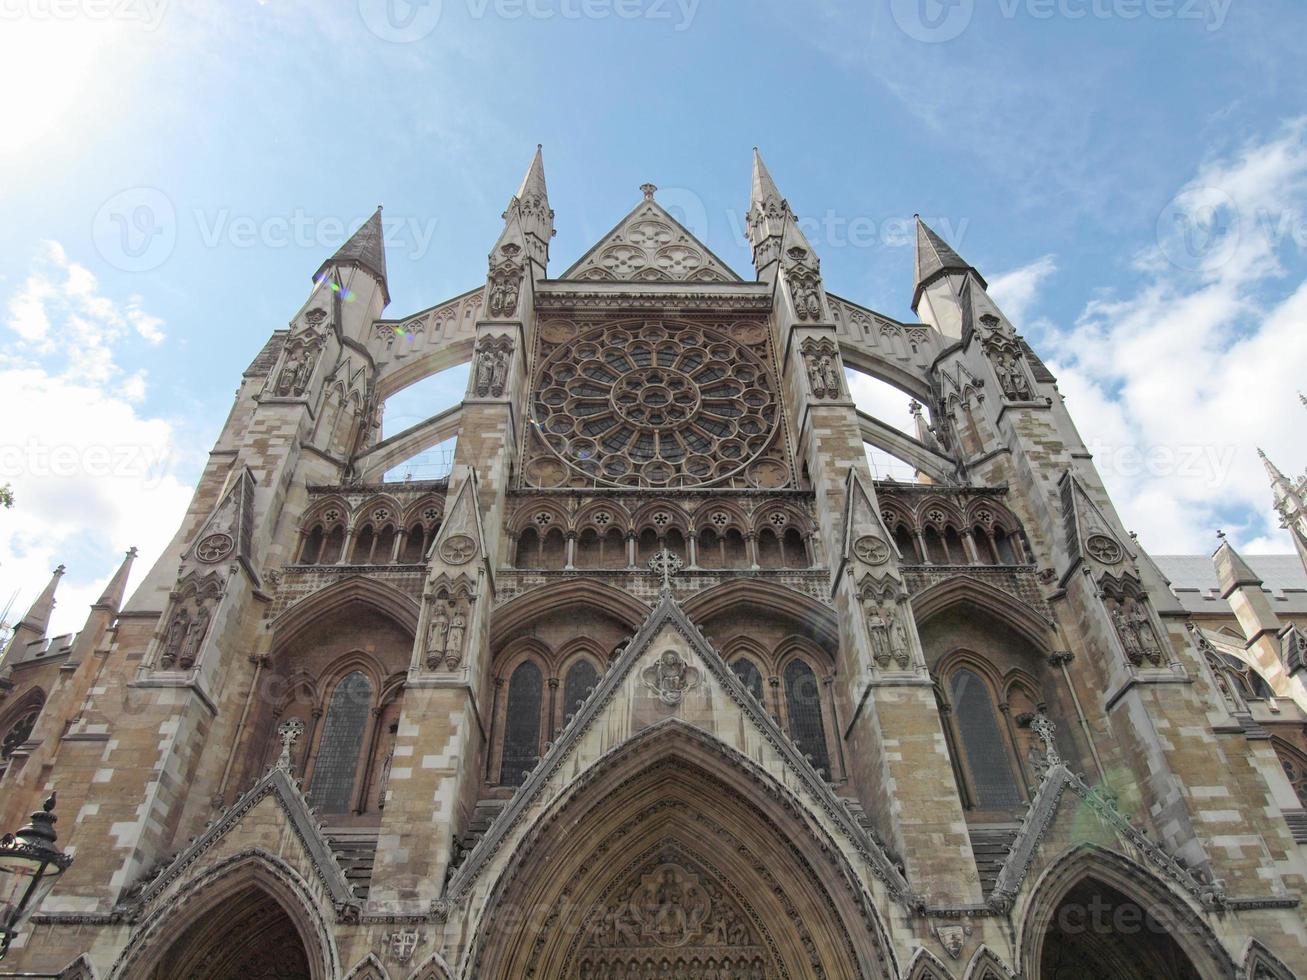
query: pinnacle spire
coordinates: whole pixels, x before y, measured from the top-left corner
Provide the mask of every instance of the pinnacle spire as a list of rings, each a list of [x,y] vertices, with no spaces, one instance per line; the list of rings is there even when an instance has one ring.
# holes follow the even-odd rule
[[[987,288],[987,283],[977,270],[967,262],[916,214],[916,242],[914,262],[914,287],[913,308],[917,307],[924,289],[937,279],[948,273],[970,273],[976,276],[982,287]]]
[[[543,144],[538,144],[537,149],[532,161],[515,197],[519,202],[533,196],[547,197],[547,188],[543,160]]]
[[[1263,449],[1259,447],[1257,451],[1271,479],[1272,485],[1277,488],[1291,489],[1291,484],[1285,476],[1269,458]]]
[[[123,561],[107,585],[95,606],[106,607],[116,611],[121,607],[125,594],[126,585],[133,562],[138,553],[136,548],[132,547],[126,553]]]
[[[798,232],[797,224],[793,221],[794,215],[787,200],[783,197],[768,170],[757,147],[754,147],[750,208],[746,220],[747,236],[753,248],[755,267],[761,272],[763,268],[778,260],[788,229]],[[804,247],[811,252],[805,241]]]
[[[753,148],[753,167],[751,191],[751,203],[754,208],[762,206],[770,199],[783,200],[778,189],[763,160],[758,147]]]
[[[25,628],[39,636],[45,636],[50,620],[55,604],[55,593],[60,580],[65,573],[65,566],[61,564],[55,569],[49,582],[31,606],[17,628]]]
[[[382,214],[382,206],[378,205],[375,211],[336,252],[333,256],[322,264],[314,278],[315,282],[320,281],[329,267],[333,265],[346,265],[361,267],[379,280],[387,305],[389,300]]]
[[[1213,557],[1222,593],[1227,596],[1237,588],[1244,586],[1260,588],[1263,581],[1251,568],[1230,542],[1223,532],[1218,532],[1221,542]]]

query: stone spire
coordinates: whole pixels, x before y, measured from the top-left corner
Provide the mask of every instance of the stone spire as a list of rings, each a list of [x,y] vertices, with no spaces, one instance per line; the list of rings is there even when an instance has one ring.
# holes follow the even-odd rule
[[[782,197],[756,146],[754,150],[750,208],[746,220],[747,236],[753,248],[754,266],[761,273],[764,268],[780,258],[781,248],[787,226],[793,224],[794,215],[787,201]]]
[[[949,273],[974,274],[982,286],[987,289],[987,283],[977,270],[968,263],[921,219],[920,215],[916,215],[916,240],[914,262],[914,292],[912,306],[916,308],[924,291],[933,283]]]
[[[506,243],[515,244],[525,249],[527,258],[537,265],[542,277],[547,266],[551,241],[555,234],[554,219],[555,214],[549,205],[546,179],[544,170],[542,145],[538,145],[535,155],[517,192],[511,199],[503,216],[505,227],[492,256]]]
[[[17,626],[15,636],[18,630],[27,630],[38,638],[46,634],[55,604],[55,594],[60,580],[65,573],[65,566],[61,564],[55,569],[49,582]]]
[[[138,553],[137,548],[133,547],[126,552],[124,559],[96,603],[96,607],[101,607],[116,611],[121,607],[125,594],[126,585],[134,560]]]
[[[333,266],[354,267],[360,268],[372,275],[380,284],[388,304],[389,300],[382,214],[382,207],[378,206],[374,213],[340,248],[332,257],[323,263],[314,277],[314,282],[320,282],[329,268]]]
[[[1275,492],[1277,505],[1295,491],[1292,483],[1278,468],[1261,448],[1257,448],[1258,453],[1271,480],[1271,484]]]

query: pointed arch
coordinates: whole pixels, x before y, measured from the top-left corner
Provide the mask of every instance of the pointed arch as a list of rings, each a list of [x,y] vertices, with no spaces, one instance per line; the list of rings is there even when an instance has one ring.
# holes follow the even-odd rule
[[[257,848],[237,853],[205,871],[180,888],[168,890],[155,897],[107,975],[105,980],[140,980],[151,975],[178,944],[183,943],[191,927],[230,912],[231,905],[253,895],[266,899],[289,918],[304,951],[312,980],[334,980],[340,973],[340,960],[334,937],[334,928],[308,882],[283,859]]]
[[[344,980],[390,980],[389,974],[375,953],[369,952],[365,958],[361,961],[345,976]]]
[[[320,623],[323,617],[343,615],[350,607],[361,606],[375,610],[390,618],[412,636],[416,636],[419,614],[419,608],[412,598],[388,585],[363,576],[350,576],[299,601],[284,611],[273,620],[269,627],[274,636],[273,651],[277,652],[292,643],[303,631]]]
[[[688,599],[684,604],[686,614],[697,623],[706,623],[716,616],[731,611],[737,612],[750,606],[762,608],[774,614],[778,613],[800,624],[808,635],[828,650],[838,649],[839,639],[838,623],[833,609],[802,593],[775,583],[754,579],[736,578],[704,591]]]
[[[1240,980],[1296,980],[1294,973],[1258,939],[1250,939],[1245,952]]]
[[[924,947],[918,947],[915,954],[910,962],[904,980],[953,980],[953,976],[940,959]]]
[[[453,980],[453,973],[444,958],[437,952],[433,952],[416,968],[409,975],[407,980]]]
[[[985,614],[998,619],[1018,632],[1040,651],[1049,652],[1053,649],[1055,638],[1052,623],[1032,606],[986,583],[965,575],[958,575],[945,579],[912,597],[912,607],[918,626],[922,626],[936,616],[959,605],[969,605]]]
[[[530,798],[519,798],[510,808],[449,885],[451,902],[473,892],[485,898],[459,974],[464,978],[514,975],[529,962],[539,975],[554,976],[575,952],[554,936],[585,936],[585,922],[557,923],[535,935],[534,924],[496,914],[500,908],[592,909],[616,878],[614,870],[662,847],[715,867],[723,887],[732,882],[759,907],[761,919],[778,934],[771,954],[797,978],[815,971],[802,950],[818,950],[830,975],[876,978],[898,975],[878,910],[841,844],[827,834],[805,804],[767,772],[705,731],[674,718],[653,725],[606,754],[563,788],[560,795],[514,834],[512,827],[525,818]],[[607,827],[606,834],[558,834],[561,826]],[[812,920],[802,924],[794,908],[784,910],[786,901],[804,909]],[[491,880],[474,884],[483,871],[494,874]],[[502,845],[505,857],[493,859]],[[711,845],[695,849],[696,840]]]
[[[973,955],[964,974],[964,980],[1013,980],[1013,973],[1004,964],[995,952],[983,943]]]
[[[1236,977],[1236,967],[1230,955],[1203,917],[1203,911],[1187,896],[1178,892],[1147,868],[1123,854],[1093,843],[1083,843],[1066,849],[1049,863],[1012,916],[1019,924],[1015,942],[1018,972],[1025,980],[1049,980],[1040,973],[1043,944],[1063,899],[1083,882],[1098,882],[1142,906],[1151,916],[1164,924],[1176,944],[1203,977],[1231,980]]]
[[[626,592],[592,579],[577,578],[551,584],[530,591],[510,601],[496,611],[491,626],[491,645],[496,648],[517,631],[526,628],[541,615],[565,606],[598,612],[617,620],[632,632],[649,616],[649,607]]]

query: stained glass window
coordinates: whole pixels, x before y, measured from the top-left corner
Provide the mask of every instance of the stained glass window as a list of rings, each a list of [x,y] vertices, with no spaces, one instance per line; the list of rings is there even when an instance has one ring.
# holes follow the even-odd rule
[[[589,661],[579,660],[568,671],[564,685],[564,720],[568,714],[575,714],[588,695],[586,690],[598,684],[598,672]]]
[[[753,695],[755,699],[762,703],[763,697],[763,679],[757,666],[750,659],[742,658],[732,663],[732,668],[744,685]]]
[[[814,767],[825,777],[829,778],[830,762],[821,710],[819,684],[811,668],[803,660],[794,660],[785,669],[784,678],[791,737],[805,755],[810,756]]]
[[[326,813],[345,813],[349,811],[355,785],[359,756],[365,737],[365,730],[372,703],[372,686],[365,674],[356,670],[341,680],[333,693],[327,712],[322,736],[320,740],[309,793],[312,804]]]
[[[523,784],[527,773],[534,768],[539,755],[540,723],[542,700],[542,674],[533,662],[525,661],[516,668],[509,683],[500,777],[501,784],[515,786]]]
[[[1006,808],[1018,805],[1021,800],[1005,743],[998,722],[989,688],[979,676],[970,670],[962,669],[954,675],[951,684],[953,708],[960,744],[977,798],[976,805],[982,809]]]

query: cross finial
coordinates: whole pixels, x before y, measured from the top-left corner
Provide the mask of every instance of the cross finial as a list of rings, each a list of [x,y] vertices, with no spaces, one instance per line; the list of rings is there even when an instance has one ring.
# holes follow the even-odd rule
[[[292,719],[283,723],[277,730],[283,747],[276,767],[289,772],[292,767],[291,752],[294,744],[304,732],[305,728],[304,723],[298,719]]]
[[[652,201],[657,190],[657,186],[651,183],[644,183],[640,188],[644,195],[645,201]]]
[[[1030,728],[1043,744],[1047,760],[1052,764],[1056,764],[1061,761],[1055,743],[1056,726],[1041,711],[1036,714],[1030,724]]]
[[[663,591],[671,592],[671,576],[683,567],[683,562],[677,555],[664,548],[654,555],[648,562],[649,568],[655,573],[661,575],[663,580],[662,585]]]

